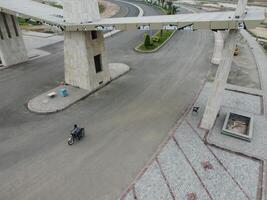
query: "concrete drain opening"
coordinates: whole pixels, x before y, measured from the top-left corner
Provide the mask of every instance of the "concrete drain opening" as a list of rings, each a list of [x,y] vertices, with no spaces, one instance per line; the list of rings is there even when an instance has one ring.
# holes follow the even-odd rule
[[[228,135],[234,137],[245,140],[250,142],[252,138],[253,128],[253,117],[246,114],[243,114],[230,112],[228,113],[227,113],[222,131],[222,134]]]

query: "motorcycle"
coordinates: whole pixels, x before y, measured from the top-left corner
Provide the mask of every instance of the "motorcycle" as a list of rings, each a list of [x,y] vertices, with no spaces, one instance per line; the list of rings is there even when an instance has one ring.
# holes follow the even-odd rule
[[[79,140],[78,141],[82,139],[84,137],[85,133],[84,128],[81,128],[79,133],[77,135],[71,134],[70,138],[68,140],[68,145],[73,145],[75,140]]]

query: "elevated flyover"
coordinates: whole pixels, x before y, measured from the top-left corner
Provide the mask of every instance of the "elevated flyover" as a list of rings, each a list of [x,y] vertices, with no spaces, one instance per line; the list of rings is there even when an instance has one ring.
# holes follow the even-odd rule
[[[235,12],[219,12],[201,13],[187,14],[156,16],[132,17],[98,19],[94,18],[87,18],[84,21],[71,23],[69,20],[64,20],[63,16],[64,14],[62,9],[39,3],[32,0],[0,0],[0,11],[4,13],[25,18],[29,18],[49,24],[64,27],[66,31],[70,31],[111,30],[156,29],[180,29],[190,25],[193,30],[203,29],[220,30],[237,29],[240,23],[244,23],[246,28],[253,28],[260,24],[264,18],[264,10],[252,9],[248,9],[245,15],[241,17],[236,17]]]
[[[132,30],[137,29],[146,30],[153,29],[157,30],[162,29],[180,29],[189,26],[194,30],[202,29],[209,30],[221,30],[238,29],[240,25],[244,26],[249,29],[254,28],[260,24],[264,18],[264,11],[260,10],[248,9],[247,13],[244,17],[240,18],[235,18],[235,12],[213,12],[205,13],[183,14],[174,15],[154,16],[135,17],[115,18],[110,18],[102,19],[98,21],[94,22],[90,22],[79,24],[66,24],[66,31],[79,31],[102,30]]]
[[[64,24],[63,14],[63,10],[58,8],[54,7],[44,4],[30,0],[0,0],[0,11],[4,13],[24,18],[28,18],[45,23],[52,25],[59,25],[63,26],[65,23]]]

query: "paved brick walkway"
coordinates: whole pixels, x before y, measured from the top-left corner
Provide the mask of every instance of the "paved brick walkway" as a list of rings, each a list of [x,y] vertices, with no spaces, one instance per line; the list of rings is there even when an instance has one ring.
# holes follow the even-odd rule
[[[131,188],[121,199],[153,200],[184,199],[190,200],[211,199],[221,200],[230,199],[240,200],[247,199],[256,199],[261,165],[259,161],[248,158],[205,145],[201,139],[189,123],[185,120],[177,129],[174,135],[170,137],[166,145],[161,149],[159,153],[145,171],[143,175],[131,186]]]
[[[242,154],[235,153],[232,151],[212,145],[208,145],[204,142],[206,139],[206,132],[198,128],[207,98],[211,87],[211,83],[206,83],[194,105],[200,107],[199,115],[192,115],[191,111],[186,114],[180,121],[174,131],[149,164],[142,170],[141,174],[121,197],[121,200],[155,200],[159,199],[163,200],[173,199],[200,200],[204,199],[221,200],[230,199],[241,200],[245,199],[250,200],[257,200],[261,198],[262,192],[261,188],[263,175],[262,162],[261,160],[249,157]],[[258,116],[262,116],[262,108],[261,97],[232,91],[225,90],[223,105],[224,108],[231,108],[236,107],[236,109],[248,112]],[[226,136],[219,133],[220,137],[225,137],[230,140],[242,142],[241,146],[248,147],[250,143]],[[263,146],[259,146],[254,148],[259,150]],[[227,141],[223,138],[222,142]]]

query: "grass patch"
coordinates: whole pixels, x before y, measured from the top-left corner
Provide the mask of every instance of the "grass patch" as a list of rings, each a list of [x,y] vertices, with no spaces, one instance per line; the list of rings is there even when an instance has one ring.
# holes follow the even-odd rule
[[[100,13],[103,13],[105,10],[105,6],[101,4],[99,4],[99,9]]]
[[[153,6],[159,9],[166,15],[171,15],[176,13],[177,11],[177,7],[175,8],[167,8],[163,6],[160,4],[150,2],[147,0],[145,0],[145,3],[148,5]]]
[[[60,9],[64,9],[62,8],[64,7],[56,2],[49,2],[49,5]]]
[[[26,20],[24,18],[18,17],[17,18],[19,25],[24,26],[28,25],[28,21],[27,23]]]
[[[33,20],[29,20],[19,17],[17,17],[18,22],[20,26],[24,26],[33,25],[33,26],[40,25],[40,23],[37,23],[39,22]]]
[[[174,31],[172,30],[162,30],[162,34],[161,36],[161,31],[159,31],[155,34],[152,36],[151,41],[151,45],[147,46],[145,46],[144,42],[137,47],[136,48],[137,50],[146,52],[150,52],[155,50],[161,47],[168,38],[172,35]],[[158,37],[159,39],[159,41],[153,41],[153,38],[155,38]]]
[[[267,42],[261,41],[259,43],[263,48],[265,51],[266,54],[267,52]]]
[[[267,38],[259,36],[250,30],[247,30],[252,36],[259,39],[263,39],[267,40]]]

